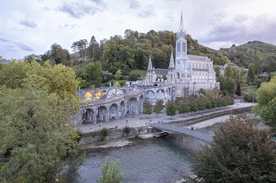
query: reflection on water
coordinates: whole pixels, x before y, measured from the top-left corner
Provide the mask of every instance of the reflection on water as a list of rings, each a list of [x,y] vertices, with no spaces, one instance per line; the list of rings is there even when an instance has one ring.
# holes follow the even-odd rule
[[[120,168],[123,173],[123,182],[127,182],[140,183],[144,182],[159,183],[171,183],[190,173],[191,153],[194,150],[203,142],[199,140],[181,135],[170,135],[166,137],[149,139],[145,140],[133,139],[134,143],[133,145],[120,148],[106,149],[87,152],[84,164],[80,167],[78,171],[81,177],[74,182],[78,183],[92,183],[98,181],[101,174],[101,169],[102,165],[105,161],[106,156],[109,156],[110,161],[114,161],[120,158]]]

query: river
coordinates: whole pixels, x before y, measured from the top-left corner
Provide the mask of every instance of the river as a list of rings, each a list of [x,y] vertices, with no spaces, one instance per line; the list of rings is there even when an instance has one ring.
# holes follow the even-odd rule
[[[171,135],[161,138],[154,138],[145,140],[135,139],[130,139],[134,143],[131,145],[119,148],[113,148],[98,150],[91,150],[86,153],[86,157],[83,165],[79,167],[78,172],[81,177],[73,181],[76,183],[95,183],[100,178],[102,165],[105,161],[106,156],[109,156],[110,161],[114,161],[120,158],[120,169],[123,174],[123,182],[126,183],[130,182],[135,183],[174,183],[175,181],[180,179],[185,175],[191,174],[190,167],[192,160],[192,155],[193,151],[198,149],[199,145],[204,143],[203,141],[182,135]],[[201,128],[226,119],[229,116],[223,116],[192,125],[196,128]]]

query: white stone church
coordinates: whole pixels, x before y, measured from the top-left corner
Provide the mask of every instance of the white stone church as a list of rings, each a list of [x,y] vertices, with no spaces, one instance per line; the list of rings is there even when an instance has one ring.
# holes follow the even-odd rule
[[[209,57],[203,56],[191,55],[187,54],[187,48],[186,31],[184,30],[182,14],[181,15],[180,26],[177,33],[175,61],[172,53],[171,56],[170,61],[168,69],[153,68],[151,58],[149,59],[146,80],[149,82],[156,82],[157,78],[161,78],[165,75],[167,79],[167,82],[172,82],[175,86],[175,97],[181,97],[185,96],[186,97],[193,94],[196,94],[201,88],[205,90],[211,90],[215,88],[219,90],[220,86],[220,82],[216,82],[216,75],[213,66],[213,62]]]

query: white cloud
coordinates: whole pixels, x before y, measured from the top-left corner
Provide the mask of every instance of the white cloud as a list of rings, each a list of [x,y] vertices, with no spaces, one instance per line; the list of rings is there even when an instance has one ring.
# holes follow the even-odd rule
[[[217,49],[224,47],[229,47],[233,44],[242,44],[254,40],[259,40],[276,45],[276,39],[274,35],[276,12],[274,11],[273,0],[234,0],[230,1],[212,0],[160,0],[65,0],[58,1],[54,0],[27,0],[23,1],[19,0],[10,0],[1,3],[0,22],[0,55],[6,58],[21,58],[32,53],[41,54],[48,50],[53,43],[57,43],[71,52],[71,44],[75,41],[82,39],[90,40],[91,36],[94,35],[98,41],[105,38],[116,35],[123,35],[125,30],[130,29],[140,32],[147,32],[151,30],[168,30],[176,32],[179,26],[180,13],[183,12],[184,26],[188,33],[201,44]]]

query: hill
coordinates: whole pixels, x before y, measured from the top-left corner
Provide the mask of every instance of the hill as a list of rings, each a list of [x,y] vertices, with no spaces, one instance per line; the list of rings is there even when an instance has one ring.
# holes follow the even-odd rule
[[[238,46],[234,45],[233,45],[229,48],[224,48],[220,49],[221,52],[228,57],[231,61],[239,66],[243,66],[247,68],[249,63],[253,63],[255,64],[256,72],[258,73],[275,71],[276,69],[276,46],[266,43],[259,41],[249,41],[249,42]]]

